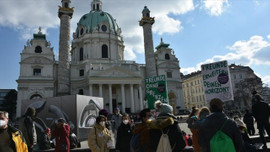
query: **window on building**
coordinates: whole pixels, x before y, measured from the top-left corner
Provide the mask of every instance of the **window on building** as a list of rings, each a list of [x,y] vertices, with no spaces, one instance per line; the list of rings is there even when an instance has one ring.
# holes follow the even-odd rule
[[[42,98],[42,96],[38,94],[35,94],[31,96],[30,99],[38,99]]]
[[[83,89],[79,89],[78,95],[79,94],[80,95],[84,95],[84,90]]]
[[[242,74],[241,75],[240,73],[239,78],[242,79]]]
[[[146,17],[150,17],[150,14],[148,13],[146,13]]]
[[[84,31],[83,28],[81,28],[80,33],[80,35],[82,35]]]
[[[82,68],[79,73],[80,76],[84,76],[84,70]]]
[[[35,53],[41,53],[42,51],[42,50],[41,46],[36,46],[35,49]]]
[[[95,10],[95,5],[93,5],[93,10]]]
[[[234,73],[233,77],[234,75],[234,79],[236,79],[236,75]]]
[[[108,58],[108,46],[104,44],[103,46],[102,44],[102,58]]]
[[[79,60],[82,61],[83,60],[83,56],[84,52],[83,53],[83,48],[80,48],[80,54],[79,58],[80,56]]]
[[[41,69],[33,69],[33,75],[36,76],[40,76],[41,74]]]
[[[167,78],[172,78],[172,72],[167,72]]]
[[[170,55],[169,54],[165,54],[165,58],[166,60],[170,60]]]
[[[65,2],[65,8],[68,8],[69,7],[67,2],[66,4]]]
[[[102,25],[101,28],[103,32],[106,32],[107,30],[107,26],[106,25]]]
[[[99,10],[99,4],[97,4],[97,10]]]

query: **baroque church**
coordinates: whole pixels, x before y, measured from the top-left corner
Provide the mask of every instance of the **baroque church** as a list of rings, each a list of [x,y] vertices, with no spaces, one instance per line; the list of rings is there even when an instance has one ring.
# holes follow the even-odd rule
[[[72,43],[70,45],[70,21],[72,17],[74,9],[70,6],[71,0],[62,0],[62,6],[59,6],[58,15],[60,20],[59,49],[59,58],[56,62],[52,46],[40,29],[38,33],[34,34],[32,39],[28,41],[21,53],[20,70],[20,74],[17,81],[18,85],[17,116],[20,116],[21,110],[21,105],[24,100],[53,97],[73,94],[77,94],[90,96],[103,97],[104,103],[104,108],[107,108],[112,114],[114,107],[119,107],[122,112],[133,113],[138,112],[147,106],[147,102],[145,92],[145,78],[160,75],[166,75],[167,83],[167,87],[169,103],[174,107],[174,111],[184,108],[184,102],[182,92],[182,82],[180,74],[180,70],[179,61],[170,47],[169,49],[169,44],[164,43],[162,39],[159,45],[155,47],[156,51],[154,51],[152,34],[152,26],[155,22],[154,18],[150,16],[150,10],[145,6],[142,12],[142,16],[138,26],[142,26],[144,38],[145,58],[145,64],[140,64],[133,61],[125,60],[124,55],[125,46],[123,38],[121,35],[121,29],[118,25],[113,17],[102,9],[102,0],[93,0],[91,3],[91,8],[90,12],[82,16],[77,24],[77,28],[73,35]]]

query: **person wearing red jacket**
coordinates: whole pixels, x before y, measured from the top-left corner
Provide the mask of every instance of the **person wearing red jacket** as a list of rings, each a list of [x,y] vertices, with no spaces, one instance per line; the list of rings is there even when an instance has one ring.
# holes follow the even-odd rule
[[[56,142],[55,151],[56,152],[70,152],[70,142],[69,140],[70,128],[69,126],[63,118],[59,118],[61,119],[58,119],[58,122],[55,128],[52,133],[52,136],[55,137]]]

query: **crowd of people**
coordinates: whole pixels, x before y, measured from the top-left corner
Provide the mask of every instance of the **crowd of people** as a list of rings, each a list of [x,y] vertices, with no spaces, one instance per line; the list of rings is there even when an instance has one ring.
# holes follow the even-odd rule
[[[259,148],[249,137],[255,134],[254,117],[259,131],[262,148],[266,150],[267,148],[265,136],[265,132],[270,136],[270,126],[269,121],[270,111],[270,107],[258,94],[253,93],[253,103],[251,111],[247,110],[242,121],[241,117],[237,117],[229,118],[223,111],[223,103],[219,98],[212,99],[209,103],[209,107],[203,107],[200,109],[193,107],[191,112],[186,121],[188,127],[193,135],[189,135],[180,129],[179,121],[173,113],[173,109],[171,105],[157,101],[155,101],[155,110],[143,109],[136,118],[140,118],[140,123],[134,123],[130,115],[125,113],[121,114],[119,108],[115,108],[113,116],[108,121],[109,111],[105,109],[100,110],[93,127],[91,127],[88,139],[88,145],[91,152],[108,152],[113,149],[117,152],[178,152],[182,151],[207,152],[212,151],[249,152],[256,152]],[[30,106],[20,120],[18,129],[8,125],[9,118],[8,113],[4,111],[0,111],[0,152],[24,152],[49,149],[53,148],[57,152],[69,152],[71,148],[75,148],[80,146],[79,142],[74,133],[72,133],[69,125],[63,118],[59,118],[56,122],[54,127],[45,129],[42,133],[38,135],[34,121],[35,121],[36,110]]]

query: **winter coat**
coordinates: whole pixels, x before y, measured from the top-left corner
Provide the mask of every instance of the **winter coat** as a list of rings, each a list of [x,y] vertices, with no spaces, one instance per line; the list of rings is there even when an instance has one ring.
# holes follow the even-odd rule
[[[56,126],[54,130],[52,132],[52,136],[55,137],[56,142],[55,151],[56,152],[69,152],[70,150],[70,143],[69,138],[70,132],[70,128],[68,124],[62,124],[60,127]]]
[[[122,115],[120,114],[116,115],[114,114],[111,119],[112,121],[112,130],[115,131],[116,131],[121,124],[122,122]]]
[[[8,126],[8,130],[11,134],[12,138],[12,140],[15,144],[15,148],[17,152],[28,152],[28,148],[24,137],[23,136],[22,132],[15,128],[10,126]]]
[[[208,152],[210,151],[210,141],[212,137],[213,137],[217,130],[219,130],[227,119],[228,119],[226,115],[224,113],[220,112],[216,112],[214,113],[213,113],[208,116],[207,117],[200,126],[199,134],[198,139],[199,145],[200,145],[202,149],[206,150]],[[236,151],[236,152],[240,152],[242,148],[243,142],[241,134],[239,129],[236,123],[232,120],[228,120],[222,131],[223,132],[231,138],[234,144]]]
[[[133,136],[137,136],[135,135],[139,134],[139,140],[140,146],[144,151],[145,152],[151,152],[150,143],[150,138],[149,133],[150,129],[147,127],[146,123],[138,123],[140,124],[136,124],[134,127],[133,134]]]
[[[91,151],[92,152],[109,152],[109,148],[107,147],[107,143],[111,141],[112,141],[112,137],[111,133],[107,128],[100,125],[99,124],[95,124],[93,128],[91,128],[88,139],[88,145]]]
[[[270,107],[267,103],[260,101],[256,101],[252,106],[252,113],[255,118],[257,122],[267,122],[269,121],[270,111]]]
[[[22,132],[26,141],[27,146],[30,147],[36,144],[37,144],[37,136],[35,127],[33,119],[29,116],[25,116],[24,119],[21,119],[19,124],[19,128]]]
[[[118,129],[117,134],[116,149],[119,150],[121,151],[119,152],[129,152],[130,150],[130,142],[132,135],[132,128],[129,123],[126,125],[122,123],[120,127]]]
[[[150,129],[150,146],[152,150],[152,151],[156,151],[159,143],[160,138],[162,134],[162,132],[167,134],[169,138],[170,143],[172,150],[172,152],[178,152],[183,150],[185,146],[185,142],[183,137],[182,132],[175,117],[171,115],[167,115],[165,116],[158,116],[156,120],[147,120],[147,125]]]
[[[248,112],[248,113],[245,114],[243,119],[244,123],[248,126],[253,126],[254,124],[254,122],[252,114]]]

